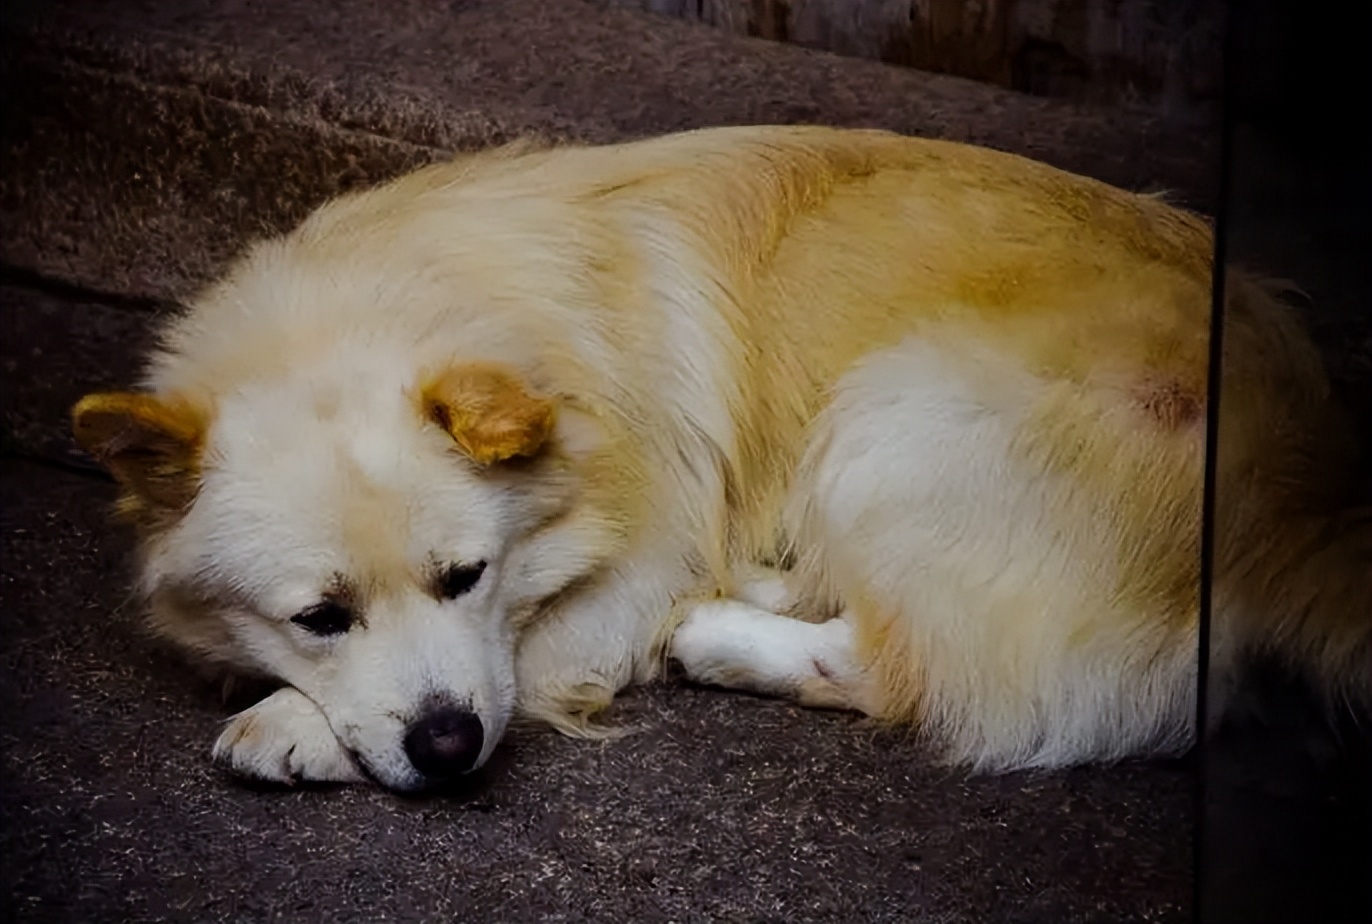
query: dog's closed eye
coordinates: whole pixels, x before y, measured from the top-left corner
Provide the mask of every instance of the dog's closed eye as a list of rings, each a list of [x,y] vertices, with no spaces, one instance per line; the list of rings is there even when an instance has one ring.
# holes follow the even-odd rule
[[[465,594],[474,588],[479,581],[486,567],[486,562],[482,561],[469,565],[449,565],[438,574],[436,590],[439,597],[444,600],[450,600]]]
[[[325,601],[309,608],[292,617],[291,621],[301,626],[316,635],[328,636],[346,633],[351,627],[354,620],[354,612],[344,604],[333,601]]]

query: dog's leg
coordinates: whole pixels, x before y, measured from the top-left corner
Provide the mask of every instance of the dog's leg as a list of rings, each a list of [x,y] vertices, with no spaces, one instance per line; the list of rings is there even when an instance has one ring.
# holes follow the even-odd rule
[[[843,615],[815,624],[765,610],[746,602],[725,599],[693,604],[672,639],[670,655],[682,665],[689,678],[697,682],[793,699],[806,706],[870,711],[864,704],[865,679],[855,656],[852,622]]]
[[[326,782],[364,782],[365,778],[335,736],[324,715],[312,701],[293,688],[286,687],[230,719],[213,748],[214,761],[237,775],[259,780],[289,784],[303,781]]]
[[[614,731],[594,722],[595,716],[610,706],[615,695],[629,684],[645,682],[656,676],[660,665],[655,644],[671,610],[671,600],[653,579],[656,573],[646,570],[637,581],[615,582],[608,591],[580,595],[545,615],[521,640],[517,662],[519,708],[524,718],[549,724],[563,733],[577,737],[599,737]]]
[[[643,544],[634,557],[582,590],[568,594],[539,618],[521,637],[516,664],[519,708],[524,718],[548,724],[567,735],[599,737],[613,730],[593,723],[594,716],[609,706],[616,694],[630,684],[646,682],[658,676],[665,660],[661,657],[671,623],[674,591],[689,587],[694,579],[687,563],[689,552],[678,547]]]

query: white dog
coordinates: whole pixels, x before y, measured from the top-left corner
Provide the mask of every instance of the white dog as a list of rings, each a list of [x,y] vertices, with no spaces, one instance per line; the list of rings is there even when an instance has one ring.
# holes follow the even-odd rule
[[[413,791],[481,765],[517,713],[579,734],[625,685],[654,677],[669,654],[695,679],[916,724],[946,759],[984,770],[1043,766],[1178,751],[1193,738],[1212,236],[1204,221],[1162,203],[1000,152],[869,131],[769,127],[718,129],[605,148],[507,149],[457,159],[325,206],[290,235],[259,245],[167,328],[139,393],[89,395],[73,412],[77,438],[117,476],[141,540],[141,580],[155,627],[204,661],[278,680],[284,687],[228,723],[214,754],[239,774],[274,780],[363,780]],[[1274,652],[1308,669],[1331,695],[1365,694],[1369,684],[1372,525],[1339,507],[1353,469],[1317,355],[1267,287],[1231,275],[1220,475],[1214,669],[1223,681],[1254,651]]]

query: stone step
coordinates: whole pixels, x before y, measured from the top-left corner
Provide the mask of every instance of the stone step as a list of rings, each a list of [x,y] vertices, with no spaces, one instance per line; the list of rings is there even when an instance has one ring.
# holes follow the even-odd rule
[[[1128,188],[1171,190],[1178,200],[1205,211],[1215,203],[1214,136],[1138,112],[1094,109],[1015,93],[982,84],[726,34],[654,16],[573,0],[466,0],[462,2],[343,0],[254,3],[231,0],[49,0],[13,0],[0,11],[0,83],[20,91],[0,94],[4,132],[0,178],[0,254],[12,266],[110,293],[178,299],[205,283],[247,239],[287,227],[329,195],[380,180],[454,150],[479,148],[527,134],[601,143],[709,125],[812,122],[872,127],[978,143],[1024,154]]]

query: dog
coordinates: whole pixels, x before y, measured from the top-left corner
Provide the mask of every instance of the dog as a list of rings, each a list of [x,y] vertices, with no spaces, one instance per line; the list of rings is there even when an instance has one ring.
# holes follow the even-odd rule
[[[138,581],[153,627],[200,663],[274,680],[279,690],[227,721],[212,756],[238,775],[270,781],[370,781],[398,791],[422,790],[482,766],[516,716],[582,736],[604,732],[596,717],[623,687],[656,679],[674,661],[690,679],[913,726],[938,759],[982,773],[1176,754],[1194,742],[1213,234],[1205,219],[1166,204],[1004,152],[871,130],[738,126],[606,146],[513,146],[459,157],[324,205],[290,234],[257,244],[164,329],[138,391],[87,395],[72,411],[75,438],[114,475],[139,548]],[[1216,702],[1251,658],[1271,655],[1306,671],[1330,698],[1364,697],[1369,687],[1372,523],[1352,497],[1356,450],[1317,353],[1273,283],[1228,272],[1210,661]]]

